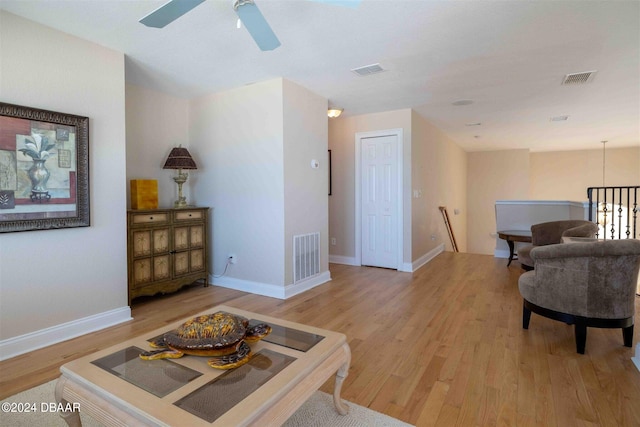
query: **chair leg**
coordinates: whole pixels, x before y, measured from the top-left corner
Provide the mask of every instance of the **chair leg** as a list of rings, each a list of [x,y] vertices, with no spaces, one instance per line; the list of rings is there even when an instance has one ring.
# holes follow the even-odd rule
[[[528,329],[531,316],[531,310],[525,306],[523,302],[523,316],[522,321],[523,325],[523,329]]]
[[[586,341],[587,333],[587,328],[585,319],[575,318],[575,331],[576,349],[579,354],[584,354],[585,352]]]
[[[633,335],[634,325],[630,326],[622,329],[623,335],[624,345],[627,347],[632,347]]]

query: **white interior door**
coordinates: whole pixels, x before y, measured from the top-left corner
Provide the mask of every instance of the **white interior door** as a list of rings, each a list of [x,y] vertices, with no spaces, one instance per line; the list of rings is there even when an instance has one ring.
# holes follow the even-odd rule
[[[360,150],[361,156],[361,251],[362,265],[390,268],[398,269],[398,193],[398,135],[393,135],[362,138]]]

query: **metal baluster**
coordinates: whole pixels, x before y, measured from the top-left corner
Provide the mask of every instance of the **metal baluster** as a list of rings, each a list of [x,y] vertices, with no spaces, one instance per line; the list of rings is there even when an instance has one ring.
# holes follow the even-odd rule
[[[628,188],[627,191],[627,197],[626,208],[627,206],[626,213],[626,229],[625,234],[627,239],[631,238],[630,237],[630,220],[629,216],[630,212],[630,188]]]
[[[633,238],[636,238],[637,234],[637,222],[636,224],[638,208],[637,199],[638,194],[637,196],[638,187],[635,187],[634,192],[634,198],[633,219]]]
[[[603,209],[603,236],[605,241],[607,237],[606,229],[607,221],[607,214],[608,210],[607,203],[607,190],[605,186],[603,189],[604,194]]]
[[[611,240],[615,239],[616,225],[616,220],[614,216],[613,209],[615,209],[616,203],[616,189],[612,187],[611,192]],[[620,192],[618,199],[618,239],[620,239],[620,228],[622,220],[622,189],[621,187]]]
[[[600,188],[596,188],[596,224],[598,225],[598,229],[596,233],[596,238],[599,238],[600,228],[599,229],[600,219]]]
[[[589,210],[588,219],[598,225],[602,224],[602,238],[606,240],[609,233],[611,239],[636,238],[640,238],[640,230],[638,230],[638,213],[640,209],[638,197],[638,193],[640,186],[608,187],[588,187],[587,192],[589,200]],[[596,234],[596,238],[600,238],[600,229]],[[626,221],[626,225],[621,224],[623,217]],[[607,219],[611,221],[610,228],[607,224]],[[626,203],[624,200],[624,192],[626,192]],[[614,223],[617,215],[618,224]],[[616,201],[616,191],[617,189],[618,201]],[[594,222],[594,206],[596,213]],[[611,208],[608,207],[609,201],[611,204]],[[618,215],[614,212],[617,208]],[[603,193],[601,197],[600,193],[601,189]],[[618,232],[616,238],[616,226]],[[611,194],[608,193],[610,189]]]

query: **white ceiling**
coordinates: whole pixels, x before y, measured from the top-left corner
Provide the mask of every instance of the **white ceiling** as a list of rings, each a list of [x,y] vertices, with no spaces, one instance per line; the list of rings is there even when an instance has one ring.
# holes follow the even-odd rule
[[[640,1],[499,1],[363,0],[357,9],[304,0],[254,0],[283,45],[270,53],[260,51],[245,29],[237,29],[231,0],[209,0],[163,29],[146,28],[137,20],[166,2],[161,0],[0,0],[1,9],[127,54],[126,82],[159,90],[181,98],[191,98],[277,77],[289,79],[324,97],[350,115],[413,108],[468,151],[520,148],[534,151],[600,149],[600,140],[608,140],[607,148],[640,145]],[[564,74],[598,70],[591,84],[561,86]],[[378,62],[387,71],[362,78],[349,70]],[[454,100],[473,99],[472,105],[453,106]],[[549,119],[565,114],[570,118],[558,123]],[[480,122],[480,126],[464,125]]]

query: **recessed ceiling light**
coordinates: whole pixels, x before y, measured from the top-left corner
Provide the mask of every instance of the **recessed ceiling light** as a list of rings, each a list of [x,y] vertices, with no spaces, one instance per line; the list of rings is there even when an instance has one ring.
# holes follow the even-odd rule
[[[463,99],[452,102],[452,105],[457,106],[462,106],[469,105],[474,103],[474,101],[469,99]]]
[[[549,120],[552,121],[564,121],[568,120],[569,116],[567,115],[563,115],[565,116],[559,116],[553,117]]]
[[[479,122],[474,122],[470,123],[466,123],[465,126],[471,127],[472,126],[479,126],[483,123]]]

